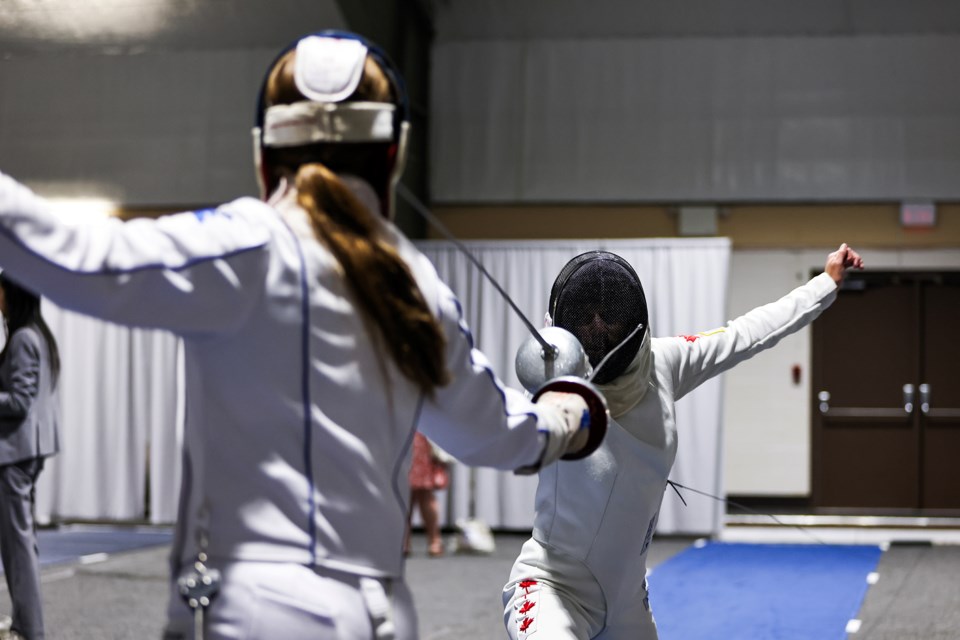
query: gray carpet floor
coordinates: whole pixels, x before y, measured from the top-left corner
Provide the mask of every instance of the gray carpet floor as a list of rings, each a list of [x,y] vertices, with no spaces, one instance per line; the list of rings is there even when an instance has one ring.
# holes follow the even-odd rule
[[[158,640],[163,623],[166,594],[166,546],[112,554],[105,560],[89,564],[65,563],[43,567],[43,593],[49,640]],[[883,554],[878,569],[880,580],[870,588],[859,616],[863,626],[850,640],[960,640],[960,546],[893,546]],[[438,559],[427,556],[422,536],[414,536],[413,553],[407,563],[407,578],[416,598],[422,640],[502,640],[505,636],[502,629],[500,591],[525,536],[498,534],[496,552],[487,556],[449,554]],[[651,564],[655,565],[690,545],[691,539],[656,538],[651,548]],[[0,612],[9,612],[9,600],[5,588],[0,589]]]

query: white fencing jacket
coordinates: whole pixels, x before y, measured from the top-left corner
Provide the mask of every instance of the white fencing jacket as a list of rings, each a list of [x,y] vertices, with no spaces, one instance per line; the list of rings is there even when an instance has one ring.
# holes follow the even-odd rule
[[[410,448],[415,428],[466,463],[510,470],[537,463],[545,449],[548,431],[560,429],[560,412],[531,404],[520,392],[504,389],[472,342],[453,294],[438,278],[431,264],[389,223],[383,220],[382,233],[408,263],[428,303],[439,319],[447,340],[446,362],[453,379],[429,401],[401,375],[381,344],[378,332],[366,328],[334,258],[314,237],[305,213],[289,200],[267,203],[246,197],[210,210],[123,222],[115,218],[91,223],[71,223],[13,179],[0,174],[0,265],[22,283],[63,307],[125,325],[169,330],[184,339],[186,358],[186,410],[184,475],[174,553],[184,562],[193,559],[199,532],[207,533],[210,558],[311,564],[371,577],[394,577],[402,574],[402,542],[407,513]]]
[[[574,594],[580,600],[602,594],[602,601],[589,603],[605,612],[611,638],[635,638],[635,634],[614,632],[620,613],[642,604],[646,597],[645,581],[647,550],[654,531],[665,487],[677,450],[675,402],[712,377],[776,344],[779,340],[812,322],[836,297],[837,284],[824,272],[779,300],[755,309],[719,329],[690,336],[651,339],[651,375],[637,377],[637,383],[649,385],[639,402],[618,416],[615,412],[602,446],[590,456],[578,461],[563,461],[540,470],[533,537],[525,544],[511,572],[511,584],[523,579],[536,579],[562,593]],[[612,408],[616,399],[608,398]]]

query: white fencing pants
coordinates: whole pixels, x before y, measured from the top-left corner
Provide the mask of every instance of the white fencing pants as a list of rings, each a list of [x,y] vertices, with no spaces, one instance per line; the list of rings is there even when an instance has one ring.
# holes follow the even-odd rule
[[[621,606],[612,612],[608,610],[602,588],[592,577],[584,573],[584,567],[573,561],[548,571],[543,565],[528,565],[519,560],[514,566],[511,577],[503,592],[504,622],[510,640],[658,640],[657,628],[644,591],[625,608]],[[559,578],[567,578],[561,584]]]
[[[375,580],[345,573],[293,564],[261,562],[210,563],[210,567],[219,569],[222,577],[220,591],[205,612],[204,640],[378,640],[383,637],[392,640],[417,640],[417,622],[411,594],[403,580]],[[193,640],[193,611],[182,601],[173,583],[164,640]]]

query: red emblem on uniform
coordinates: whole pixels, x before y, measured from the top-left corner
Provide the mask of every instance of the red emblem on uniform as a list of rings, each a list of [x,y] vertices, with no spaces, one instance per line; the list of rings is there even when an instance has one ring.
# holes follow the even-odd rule
[[[694,336],[686,335],[681,335],[677,337],[679,337],[684,339],[689,342],[694,342],[700,338],[699,334]]]

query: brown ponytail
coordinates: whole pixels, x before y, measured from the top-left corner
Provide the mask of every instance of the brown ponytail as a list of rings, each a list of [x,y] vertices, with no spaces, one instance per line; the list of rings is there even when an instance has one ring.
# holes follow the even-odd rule
[[[394,248],[379,236],[376,212],[369,211],[339,178],[336,170],[365,178],[374,188],[387,189],[387,147],[382,144],[350,144],[346,145],[319,145],[286,149],[271,149],[263,160],[275,174],[285,171],[294,172],[299,205],[309,214],[314,233],[329,249],[339,263],[361,310],[376,325],[394,361],[404,376],[429,395],[449,381],[449,374],[445,367],[445,338],[437,320],[431,312],[410,270]],[[293,51],[274,67],[267,86],[268,104],[287,103],[305,99],[296,89],[292,73]],[[368,57],[363,78],[352,100],[393,101],[390,83],[373,59]]]

